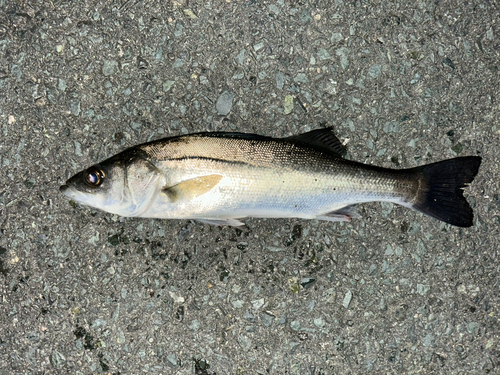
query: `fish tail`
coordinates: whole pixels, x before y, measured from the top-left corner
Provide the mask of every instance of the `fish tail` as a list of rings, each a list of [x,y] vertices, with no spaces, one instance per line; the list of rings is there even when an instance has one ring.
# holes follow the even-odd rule
[[[467,156],[442,161],[411,169],[410,171],[420,177],[420,187],[415,200],[411,207],[416,210],[442,221],[458,227],[470,227],[473,223],[473,211],[469,204],[463,195],[463,188],[475,178],[481,163],[481,157],[477,156]]]

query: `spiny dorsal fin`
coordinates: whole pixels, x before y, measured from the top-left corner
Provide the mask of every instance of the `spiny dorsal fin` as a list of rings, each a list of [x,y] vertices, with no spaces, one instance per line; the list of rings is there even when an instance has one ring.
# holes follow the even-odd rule
[[[310,131],[306,133],[296,135],[285,138],[287,140],[308,145],[313,147],[318,148],[324,149],[334,153],[342,158],[346,153],[346,148],[342,144],[340,140],[333,134],[331,126],[327,128],[319,129]]]
[[[196,198],[208,192],[212,189],[219,183],[222,178],[221,175],[214,174],[212,175],[202,176],[187,180],[173,186],[167,187],[162,190],[165,194],[169,197],[170,201],[175,202],[181,200],[188,200]]]

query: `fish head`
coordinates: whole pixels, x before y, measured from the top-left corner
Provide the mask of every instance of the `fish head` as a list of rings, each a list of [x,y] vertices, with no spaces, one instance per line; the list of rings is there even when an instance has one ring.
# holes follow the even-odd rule
[[[60,187],[61,192],[76,202],[108,212],[122,216],[138,216],[147,209],[154,196],[160,189],[161,173],[145,155],[132,150],[121,153],[100,163],[94,165],[76,174]]]

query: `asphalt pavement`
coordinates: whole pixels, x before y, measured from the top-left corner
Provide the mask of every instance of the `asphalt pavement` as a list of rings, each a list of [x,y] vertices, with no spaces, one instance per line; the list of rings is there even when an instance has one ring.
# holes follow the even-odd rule
[[[0,0],[0,374],[305,374],[500,374],[500,203],[499,199],[500,163],[500,7],[497,1],[252,1],[10,1]],[[458,156],[479,155],[484,158],[477,177],[465,193],[476,215],[472,228],[456,228],[394,204],[368,203],[358,209],[362,217],[345,223],[284,219],[246,219],[246,228],[216,227],[193,221],[123,218],[76,204],[59,192],[59,186],[75,173],[130,146],[164,137],[203,131],[236,131],[283,137],[331,125],[348,150],[348,159],[391,168],[409,168]]]

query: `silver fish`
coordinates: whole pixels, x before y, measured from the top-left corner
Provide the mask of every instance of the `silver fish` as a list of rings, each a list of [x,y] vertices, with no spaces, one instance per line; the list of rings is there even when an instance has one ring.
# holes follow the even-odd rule
[[[468,227],[473,224],[473,212],[463,195],[463,188],[475,178],[482,159],[477,156],[460,157],[409,169],[395,170],[354,162],[343,158],[344,148],[336,136],[328,128],[279,139],[244,133],[200,133],[157,140],[130,148],[73,176],[59,189],[76,202],[122,216],[175,219],[192,219],[216,225],[244,225],[240,220],[247,217],[272,218],[295,218],[343,221],[359,216],[353,208],[356,204],[374,201],[391,202],[408,207],[455,226]]]

